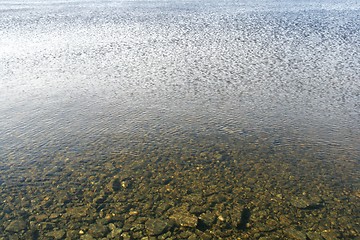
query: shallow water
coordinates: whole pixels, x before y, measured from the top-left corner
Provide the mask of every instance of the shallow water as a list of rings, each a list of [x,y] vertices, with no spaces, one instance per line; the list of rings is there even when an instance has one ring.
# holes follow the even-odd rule
[[[179,1],[0,1],[0,190],[0,239],[49,239],[108,238],[139,239],[150,236],[160,239],[217,239],[222,238],[275,239],[354,239],[360,236],[359,224],[360,96],[360,4],[355,1],[281,1],[223,1],[217,2]]]

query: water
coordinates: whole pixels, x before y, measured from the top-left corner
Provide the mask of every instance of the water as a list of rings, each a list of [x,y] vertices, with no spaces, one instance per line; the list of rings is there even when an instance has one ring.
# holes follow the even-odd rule
[[[136,239],[155,234],[160,238],[242,238],[257,239],[262,237],[303,239],[305,234],[310,239],[350,239],[359,237],[360,80],[360,4],[356,1],[215,1],[0,1],[0,176],[1,192],[0,237],[39,238],[50,237],[76,239],[81,235],[112,238],[117,234]],[[152,218],[168,223],[162,231],[154,233]]]

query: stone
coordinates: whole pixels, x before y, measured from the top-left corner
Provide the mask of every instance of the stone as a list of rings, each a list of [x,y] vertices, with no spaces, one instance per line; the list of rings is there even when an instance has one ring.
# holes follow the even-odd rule
[[[22,220],[15,220],[11,222],[5,229],[6,231],[16,233],[21,231],[26,230],[27,226],[26,222]]]
[[[335,240],[339,239],[339,234],[334,231],[328,230],[329,231],[325,231],[321,233],[321,236],[326,240]]]
[[[305,235],[307,235],[308,239],[313,240],[324,240],[324,239],[321,235],[320,233],[313,232],[309,232]]]
[[[113,179],[107,184],[106,189],[110,191],[111,192],[117,192],[122,189],[122,183],[119,178],[115,178]]]
[[[55,239],[63,239],[65,236],[66,232],[63,230],[57,230],[50,232],[45,235],[48,237],[53,237]]]
[[[89,229],[88,233],[92,236],[96,238],[98,238],[105,237],[109,232],[109,228],[107,226],[100,224],[93,224]]]
[[[36,221],[38,222],[42,222],[48,218],[49,217],[45,214],[38,214],[40,215],[36,215],[34,216]]]
[[[312,198],[312,199],[304,197],[295,197],[291,199],[291,204],[295,207],[299,209],[303,209],[308,210],[321,208],[322,207],[322,203],[320,198]]]
[[[126,232],[123,232],[121,235],[122,239],[125,240],[131,240],[131,236],[130,233]]]
[[[216,215],[214,213],[210,212],[205,212],[207,213],[202,213],[199,217],[199,218],[202,222],[203,223],[207,226],[209,227],[214,223],[216,219]]]
[[[173,220],[179,225],[183,227],[189,227],[194,228],[196,227],[198,222],[198,218],[194,215],[193,215],[188,212],[178,212],[180,213],[176,213],[170,216],[169,218]]]
[[[284,234],[290,238],[296,240],[307,240],[307,238],[306,234],[302,232],[292,228],[289,228],[284,230]]]
[[[145,226],[146,230],[149,235],[154,236],[159,235],[163,233],[169,228],[170,224],[166,221],[159,219],[150,219],[145,222]]]
[[[80,236],[80,240],[94,240],[94,238],[89,234],[85,234]]]
[[[87,216],[88,207],[84,206],[80,206],[82,207],[72,207],[67,209],[66,216],[69,216],[73,218],[82,218],[86,216]]]

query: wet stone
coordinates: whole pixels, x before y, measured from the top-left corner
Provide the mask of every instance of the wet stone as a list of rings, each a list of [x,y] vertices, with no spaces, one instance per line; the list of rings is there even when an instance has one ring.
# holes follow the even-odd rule
[[[57,231],[53,231],[46,234],[47,237],[51,237],[55,239],[63,239],[66,233],[64,230],[55,230]]]
[[[21,231],[26,230],[27,226],[26,222],[22,220],[15,220],[11,222],[5,229],[6,231],[16,233]]]
[[[125,240],[131,240],[131,236],[130,233],[126,232],[123,232],[121,235],[122,239]]]
[[[145,226],[146,229],[148,234],[154,236],[159,235],[163,233],[169,228],[170,224],[166,221],[159,219],[148,219],[150,220],[146,221]]]
[[[116,178],[112,179],[106,187],[110,192],[116,192],[120,190],[121,190],[122,186],[122,184],[119,178]]]
[[[292,228],[289,228],[284,230],[285,235],[286,235],[290,238],[296,240],[306,240],[307,238],[306,234],[302,232]]]
[[[207,226],[209,227],[215,222],[216,218],[215,214],[210,212],[208,212],[201,214],[199,217],[199,218],[201,221],[203,223]]]
[[[187,212],[178,212],[180,213],[176,213],[170,216],[170,219],[174,220],[177,224],[183,227],[189,227],[194,228],[196,227],[198,222],[198,218],[194,215],[191,214]]]
[[[47,219],[49,217],[45,214],[39,214],[41,215],[36,215],[35,218],[37,222],[41,222]]]
[[[294,197],[293,199],[292,197],[291,203],[293,206],[299,209],[315,209],[320,208],[322,203],[321,204],[321,199],[316,198],[312,199],[310,199],[303,197]]]
[[[91,226],[90,227],[88,233],[92,236],[96,238],[100,238],[106,236],[109,232],[109,228],[107,226],[99,224],[95,224]]]
[[[169,203],[165,202],[166,203],[161,203],[157,208],[157,212],[161,214],[162,214],[170,208],[171,208],[171,205]]]
[[[96,239],[89,234],[85,234],[80,236],[80,240],[92,240]]]
[[[322,234],[314,232],[309,232],[305,235],[307,235],[308,239],[313,240],[321,240],[325,239],[320,235]]]
[[[86,216],[87,215],[87,211],[89,209],[86,207],[74,207],[72,208],[68,208],[66,214],[67,216],[71,216],[73,218],[81,218]]]
[[[321,233],[321,236],[326,240],[335,240],[339,239],[339,234],[334,231],[325,231]]]

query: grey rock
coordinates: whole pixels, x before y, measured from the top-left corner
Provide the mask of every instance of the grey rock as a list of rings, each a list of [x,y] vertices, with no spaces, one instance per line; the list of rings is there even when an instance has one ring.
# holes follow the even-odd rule
[[[154,236],[159,235],[163,233],[169,228],[170,224],[166,221],[159,219],[150,219],[145,222],[145,227],[149,235],[150,235]]]
[[[15,220],[11,222],[5,229],[6,231],[15,233],[19,232],[23,230],[26,230],[27,226],[26,222],[22,220]]]

